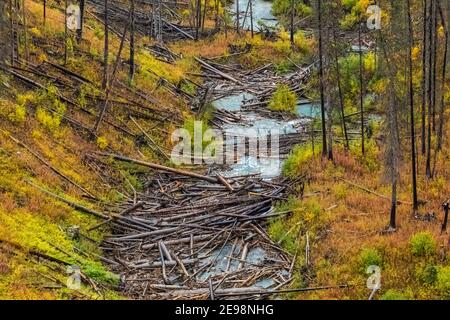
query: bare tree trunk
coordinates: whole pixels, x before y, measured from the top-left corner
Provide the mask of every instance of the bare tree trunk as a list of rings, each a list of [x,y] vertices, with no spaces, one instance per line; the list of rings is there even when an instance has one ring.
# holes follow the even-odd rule
[[[83,30],[84,20],[85,2],[85,0],[79,0],[80,4],[79,3],[80,13],[80,25],[78,30],[77,28],[77,42],[80,42],[82,39]]]
[[[129,56],[130,61],[129,80],[130,84],[133,80],[135,71],[135,0],[131,0],[130,9],[130,14],[131,18],[130,25],[130,58]]]
[[[416,214],[418,207],[417,187],[416,166],[416,149],[415,128],[414,105],[414,97],[413,74],[412,49],[414,44],[413,37],[413,30],[410,5],[410,0],[407,0],[407,11],[408,19],[409,37],[408,54],[409,88],[410,117],[411,152],[412,185],[413,205],[413,213]]]
[[[433,22],[434,8],[434,0],[430,0],[430,13],[428,21],[429,21],[429,55],[428,59],[429,63],[428,78],[428,108],[427,131],[427,141],[426,164],[426,174],[427,178],[432,178],[431,165],[431,144],[432,124],[433,96],[433,67],[433,53],[432,49],[434,40],[433,33],[434,26]]]
[[[423,0],[423,31],[422,54],[422,95],[421,118],[421,150],[423,155],[427,154],[426,153],[426,118],[427,86],[427,51],[428,51],[427,47],[428,39],[427,41],[428,27],[428,4],[427,0]]]
[[[13,0],[9,0],[9,4],[10,22],[10,42],[9,40],[10,48],[10,62],[11,66],[14,66],[15,55],[14,38],[14,15],[13,4]],[[5,12],[7,11],[3,11],[1,12]]]
[[[64,15],[64,21],[65,27],[64,25],[65,30],[64,37],[64,65],[68,64],[67,63],[68,53],[67,49],[68,50],[67,46],[68,36],[67,17],[67,12],[68,4],[68,0],[65,0]]]
[[[108,68],[109,46],[109,27],[108,22],[109,24],[108,4],[108,0],[104,0],[105,13],[104,20],[104,49],[103,70],[103,77],[102,88],[104,89],[107,87],[108,83]]]
[[[334,51],[336,74],[338,88],[339,102],[340,103],[341,119],[342,129],[344,134],[345,142],[345,149],[349,151],[349,142],[346,123],[345,118],[344,102],[342,88],[339,63],[337,45],[335,30],[335,28],[333,28],[333,40],[335,49]]]
[[[323,57],[324,53],[323,51],[322,16],[322,0],[318,0],[318,10],[319,46],[319,67],[320,89],[321,106],[321,110],[322,140],[322,155],[324,158],[327,154],[327,141],[325,112],[324,81],[324,74]]]
[[[29,51],[28,34],[27,17],[26,13],[25,0],[22,0],[22,5],[23,19],[24,37],[25,58],[25,60],[26,64],[29,60]]]
[[[290,41],[293,46],[294,43],[294,24],[295,6],[295,0],[291,0],[291,4],[290,21]]]
[[[392,175],[391,186],[391,201],[390,218],[390,222],[389,226],[391,230],[395,230],[396,228],[396,219],[397,199],[397,179],[395,174]]]
[[[240,14],[239,9],[240,11],[239,4],[239,0],[236,0],[236,33],[239,34],[240,26]]]
[[[198,40],[199,34],[200,23],[201,11],[201,0],[197,0],[196,3],[196,15],[195,36],[195,40]]]
[[[12,9],[12,0],[8,2],[4,1],[0,4],[0,65],[4,63],[13,56],[13,52],[10,47],[12,43],[11,41],[12,37],[11,27]],[[7,14],[9,10],[10,18],[8,22]]]
[[[253,18],[253,3],[252,5],[253,0],[249,0],[250,2],[250,23],[251,35],[252,39],[254,37],[254,33]]]
[[[204,32],[204,26],[206,18],[207,6],[207,0],[204,0],[203,16],[202,17],[202,32]]]
[[[439,120],[438,135],[437,150],[440,151],[442,150],[443,136],[443,131],[445,119],[444,120],[445,115],[444,111],[445,107],[444,95],[446,80],[446,73],[448,50],[448,29],[445,20],[440,0],[438,0],[438,4],[441,21],[443,27],[445,31],[445,42],[443,62],[442,71],[441,97],[440,103]]]
[[[396,227],[397,194],[398,174],[398,160],[400,152],[400,142],[398,125],[397,112],[395,104],[395,98],[396,98],[394,89],[395,75],[394,67],[390,62],[382,32],[378,30],[380,37],[380,44],[385,58],[386,64],[385,68],[389,78],[388,93],[388,111],[386,115],[388,117],[387,121],[388,129],[387,131],[388,135],[388,140],[386,148],[386,161],[387,163],[386,168],[390,177],[391,187],[391,199],[390,220],[389,227],[391,231],[395,231]]]
[[[432,96],[432,129],[434,133],[436,129],[436,90],[437,68],[437,62],[438,40],[437,36],[438,24],[437,13],[438,15],[437,4],[437,0],[433,0],[433,44],[432,48],[433,56],[433,77],[432,81],[433,85]]]
[[[118,52],[114,63],[113,68],[112,74],[110,78],[110,81],[106,89],[105,98],[103,106],[97,119],[92,130],[94,133],[97,132],[101,122],[102,121],[107,109],[109,101],[110,92],[112,89],[114,85],[115,79],[115,77],[121,57],[121,55],[124,45],[127,32],[129,25],[130,24],[126,24],[124,28]]]
[[[46,1],[48,0],[43,0],[43,23],[44,27],[46,23]]]
[[[360,112],[361,140],[361,148],[362,154],[364,157],[365,153],[365,147],[364,126],[364,102],[363,75],[363,57],[362,48],[361,21],[359,21],[358,35],[359,51],[359,71],[360,93]]]

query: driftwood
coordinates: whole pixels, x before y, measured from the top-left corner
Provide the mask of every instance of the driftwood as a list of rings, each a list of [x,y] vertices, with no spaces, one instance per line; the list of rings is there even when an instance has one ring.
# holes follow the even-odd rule
[[[221,71],[209,64],[203,60],[197,57],[195,57],[195,60],[200,63],[203,67],[212,72],[215,73],[223,78],[231,81],[238,84],[242,84],[240,81],[229,75]]]
[[[339,289],[349,288],[349,285],[340,285],[338,286],[326,286],[303,288],[292,289],[276,290],[264,290],[256,287],[244,288],[239,288],[221,289],[219,288],[214,291],[215,296],[220,297],[242,296],[257,295],[267,295],[283,293],[305,292],[322,290]],[[169,294],[165,294],[165,296],[190,297],[200,295],[206,295],[210,292],[210,288],[198,288],[200,289],[184,290],[175,290]]]
[[[217,178],[213,177],[210,177],[182,170],[180,170],[165,166],[157,164],[146,162],[141,160],[133,159],[119,155],[115,154],[105,153],[97,153],[100,155],[111,157],[116,160],[132,163],[158,170],[175,173],[194,178],[214,183],[217,182]]]
[[[205,287],[209,288],[205,295],[219,297],[222,289],[229,290],[221,293],[234,293],[233,289],[244,285],[251,288],[260,280],[274,281],[270,289],[275,289],[287,280],[280,276],[292,266],[292,257],[270,239],[262,229],[270,218],[279,215],[272,207],[274,202],[290,190],[293,181],[286,179],[274,182],[264,181],[258,177],[245,176],[229,178],[225,180],[229,187],[217,179],[218,175],[207,176],[187,174],[183,171],[158,165],[151,164],[148,166],[156,170],[145,186],[147,192],[137,194],[139,208],[132,199],[117,205],[114,209],[118,214],[112,213],[110,223],[113,234],[106,238],[102,247],[106,253],[112,253],[106,258],[117,262],[110,265],[114,272],[125,274],[125,292],[131,296],[156,298],[177,297],[177,290],[199,290],[202,294]],[[119,213],[127,210],[126,216]],[[101,154],[105,156],[115,156],[108,154]]]

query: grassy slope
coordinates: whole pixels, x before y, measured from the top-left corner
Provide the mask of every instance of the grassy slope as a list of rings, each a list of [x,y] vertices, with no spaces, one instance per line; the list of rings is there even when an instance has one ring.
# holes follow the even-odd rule
[[[43,92],[31,90],[5,74],[0,74],[0,172],[0,299],[79,299],[122,298],[115,291],[119,281],[118,277],[109,273],[97,256],[102,238],[110,232],[106,227],[87,231],[99,222],[96,218],[72,208],[44,194],[26,181],[30,181],[87,207],[101,211],[133,191],[130,184],[137,190],[143,186],[135,176],[148,171],[136,167],[112,164],[104,168],[97,168],[87,161],[86,154],[104,149],[152,161],[162,161],[147,147],[138,145],[129,137],[110,126],[102,125],[99,132],[100,140],[92,140],[64,122],[49,118],[47,123],[35,115],[30,106],[39,107],[39,103],[54,103],[55,97],[36,98]],[[170,45],[174,51],[183,53],[184,58],[173,65],[161,62],[140,48],[137,53],[138,70],[134,82],[137,87],[154,95],[166,106],[178,112],[182,119],[189,114],[187,103],[169,94],[162,88],[157,88],[158,78],[149,69],[175,84],[189,72],[199,72],[199,67],[194,62],[193,57],[199,54],[206,57],[228,56],[228,44],[243,46],[249,41],[254,46],[250,52],[235,59],[250,68],[270,62],[279,63],[282,69],[288,65],[286,55],[298,62],[310,43],[298,35],[297,40],[302,40],[300,51],[291,52],[286,33],[283,39],[275,42],[264,41],[259,37],[252,39],[245,35],[238,38],[229,31],[228,38],[221,34],[210,40],[196,42],[188,41]],[[27,0],[30,52],[30,61],[35,64],[48,60],[63,65],[64,17],[63,12],[57,8],[48,6],[46,26],[42,24],[42,2]],[[101,24],[87,15],[83,40],[79,45],[73,39],[69,41],[69,56],[67,68],[78,73],[100,86],[102,71],[103,33]],[[57,175],[23,147],[10,139],[9,135],[19,139],[53,166],[99,199],[95,204],[84,198],[81,191]],[[139,124],[162,146],[170,149],[169,133],[174,129],[174,124],[166,123],[162,126],[155,122],[148,120]],[[72,98],[94,112],[90,116],[65,106],[66,114],[84,123],[93,124],[98,109],[83,100],[82,91],[96,92],[96,88],[80,88]],[[66,265],[79,265],[85,278],[80,290],[71,290],[66,287],[67,275]],[[110,33],[110,65],[114,60],[119,44],[119,38]],[[72,226],[79,226],[82,237],[71,239],[68,235],[68,229]],[[136,127],[114,107],[110,108],[130,129]],[[126,64],[119,69],[118,76],[123,82],[127,81]],[[140,38],[138,47],[152,42],[148,39]],[[122,57],[126,62],[128,51],[126,43]],[[24,55],[23,43],[20,48],[20,55]]]
[[[372,143],[365,160],[361,157],[359,144],[352,146],[349,154],[338,148],[335,152],[335,164],[320,159],[320,146],[316,146],[316,156],[311,159],[311,147],[307,146],[299,149],[292,155],[286,168],[287,172],[293,174],[309,171],[311,180],[305,189],[305,196],[303,200],[295,198],[286,206],[295,211],[290,218],[273,222],[270,228],[271,235],[293,253],[298,252],[297,264],[298,270],[306,271],[305,276],[298,276],[294,285],[315,286],[349,284],[352,288],[310,292],[289,296],[296,299],[367,299],[371,290],[367,289],[366,282],[369,276],[366,272],[369,265],[379,265],[381,269],[381,289],[374,298],[393,299],[437,299],[448,298],[450,293],[450,270],[449,239],[448,234],[440,234],[443,217],[442,202],[450,196],[449,170],[450,155],[447,143],[437,160],[435,178],[428,181],[424,174],[425,158],[420,156],[418,186],[420,199],[427,201],[426,205],[420,208],[420,215],[435,213],[437,219],[430,222],[412,218],[411,193],[410,159],[405,158],[400,169],[401,181],[397,199],[407,202],[398,206],[397,221],[398,228],[396,232],[387,234],[382,232],[388,226],[390,205],[390,187],[384,179],[382,151]],[[311,240],[311,265],[305,266],[305,237],[307,230]],[[342,178],[386,196],[388,199],[369,193],[342,180]],[[445,137],[449,136],[449,126]]]

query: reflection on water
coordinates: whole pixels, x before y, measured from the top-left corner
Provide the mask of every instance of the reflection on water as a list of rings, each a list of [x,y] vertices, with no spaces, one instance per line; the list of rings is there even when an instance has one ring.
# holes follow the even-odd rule
[[[302,103],[304,104],[299,104],[297,107],[297,113],[299,116],[306,117],[314,118],[320,116],[320,107],[318,104],[306,103]]]
[[[253,18],[253,26],[254,30],[258,30],[258,21],[270,27],[275,27],[278,22],[271,12],[272,8],[272,3],[268,1],[262,0],[253,0],[252,6]],[[239,0],[239,10],[240,14],[239,18],[240,24],[245,29],[250,29],[251,26],[250,21],[250,17],[249,0]],[[231,8],[233,12],[236,12],[236,0],[233,3]],[[247,17],[244,16],[247,11]]]

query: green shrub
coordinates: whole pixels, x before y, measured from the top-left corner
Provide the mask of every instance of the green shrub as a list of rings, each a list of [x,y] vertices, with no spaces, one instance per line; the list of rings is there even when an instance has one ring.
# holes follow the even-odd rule
[[[97,139],[97,146],[102,150],[106,149],[107,148],[109,144],[107,138],[103,136],[99,136]]]
[[[8,117],[10,121],[17,123],[22,123],[25,121],[26,115],[26,107],[23,105],[16,105],[14,111],[9,114]]]
[[[421,281],[422,282],[430,285],[435,283],[437,279],[437,273],[438,271],[436,266],[432,264],[427,264],[425,267],[419,270],[418,275]]]
[[[435,251],[436,245],[433,235],[428,232],[421,232],[412,236],[410,240],[410,249],[412,254],[419,257],[432,255]]]
[[[408,300],[408,298],[406,296],[399,292],[395,290],[391,289],[389,289],[382,295],[381,300]]]
[[[106,270],[101,266],[93,263],[89,263],[91,264],[86,264],[82,269],[82,270],[85,274],[91,278],[92,278],[105,284],[108,284],[114,286],[118,286],[120,279],[119,275],[110,272]]]
[[[450,266],[445,266],[447,267],[442,267],[438,268],[437,273],[436,283],[436,287],[442,297],[446,299],[450,298]]]
[[[301,176],[304,172],[308,170],[308,166],[314,155],[313,152],[311,143],[306,143],[308,144],[298,145],[294,147],[289,156],[285,161],[283,165],[282,171],[285,176]],[[321,146],[316,144],[315,150],[320,150]]]
[[[277,85],[277,87],[272,97],[269,102],[269,109],[275,111],[285,111],[293,113],[296,113],[297,97],[296,93],[291,90],[288,85],[283,84]]]
[[[362,272],[365,273],[368,267],[372,265],[379,266],[383,265],[382,264],[382,257],[380,253],[377,249],[373,248],[365,248],[360,252],[359,259],[359,264]]]

